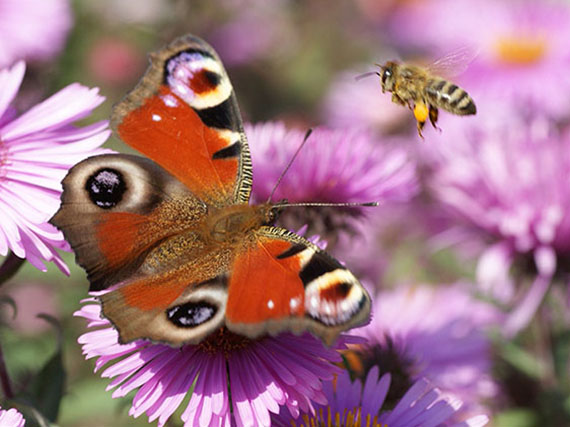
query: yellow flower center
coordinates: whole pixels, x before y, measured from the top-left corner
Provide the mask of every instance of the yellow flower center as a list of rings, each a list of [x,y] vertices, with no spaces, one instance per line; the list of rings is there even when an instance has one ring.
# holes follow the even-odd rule
[[[508,36],[500,38],[496,44],[496,52],[497,56],[500,61],[509,65],[514,65],[523,66],[532,64],[540,61],[544,56],[547,50],[547,44],[545,38],[538,36]]]
[[[296,420],[291,421],[291,426],[294,427],[389,427],[385,424],[380,424],[376,416],[372,418],[369,413],[363,421],[361,414],[361,408],[357,407],[350,411],[345,410],[342,416],[339,412],[332,413],[331,409],[329,406],[325,415],[322,408],[314,415],[303,414]]]

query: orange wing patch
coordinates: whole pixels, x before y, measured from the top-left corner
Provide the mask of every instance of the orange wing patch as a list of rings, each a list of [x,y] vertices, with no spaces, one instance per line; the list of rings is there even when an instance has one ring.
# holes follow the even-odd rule
[[[120,293],[128,307],[135,308],[145,311],[158,310],[164,310],[179,297],[182,292],[189,286],[186,281],[173,279],[169,280],[158,280],[155,278],[150,278],[130,283],[120,288],[116,292]],[[106,316],[110,314],[105,312]]]
[[[291,248],[293,244],[287,241],[266,238],[258,240],[258,244],[249,248],[235,259],[229,284],[226,319],[232,323],[261,323],[270,319],[276,319],[304,315],[304,285],[298,274],[302,267],[302,256],[293,256],[280,259],[279,256]]]
[[[102,254],[111,268],[117,268],[129,261],[147,249],[148,245],[140,245],[140,228],[148,223],[148,218],[142,215],[125,212],[109,212],[101,215],[103,219],[100,223],[96,225],[96,236],[99,243],[99,248]]]
[[[208,200],[232,200],[238,174],[239,161],[237,157],[213,158],[214,154],[233,144],[232,138],[235,134],[230,131],[218,130],[205,125],[197,113],[167,87],[162,85],[158,94],[147,99],[141,107],[126,115],[118,128],[119,137],[127,143],[161,165],[189,188],[198,197]]]

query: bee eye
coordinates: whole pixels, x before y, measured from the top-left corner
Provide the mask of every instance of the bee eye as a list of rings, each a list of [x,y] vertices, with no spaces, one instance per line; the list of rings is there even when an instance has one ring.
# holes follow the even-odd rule
[[[390,69],[386,69],[383,71],[382,78],[382,82],[385,83],[386,83],[387,79],[391,77],[392,77],[392,71]]]

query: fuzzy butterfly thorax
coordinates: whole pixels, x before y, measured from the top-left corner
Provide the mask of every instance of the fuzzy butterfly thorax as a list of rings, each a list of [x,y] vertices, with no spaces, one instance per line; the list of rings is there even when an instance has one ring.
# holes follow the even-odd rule
[[[260,205],[234,205],[214,212],[208,217],[207,228],[213,240],[220,243],[235,244],[240,244],[249,233],[263,225],[272,225],[276,218],[275,208],[273,204],[268,203]]]
[[[282,203],[249,205],[252,176],[249,150],[233,88],[219,58],[211,47],[199,38],[189,35],[178,39],[163,49],[151,55],[151,65],[138,85],[113,110],[112,125],[119,138],[147,157],[119,154],[108,154],[89,158],[74,166],[63,181],[62,206],[50,221],[62,231],[74,250],[78,264],[86,270],[91,292],[98,292],[103,314],[117,328],[121,344],[144,338],[177,346],[200,343],[220,329],[252,339],[287,331],[299,334],[308,330],[329,345],[344,331],[368,321],[371,301],[365,289],[346,267],[306,239],[283,228],[272,226]]]

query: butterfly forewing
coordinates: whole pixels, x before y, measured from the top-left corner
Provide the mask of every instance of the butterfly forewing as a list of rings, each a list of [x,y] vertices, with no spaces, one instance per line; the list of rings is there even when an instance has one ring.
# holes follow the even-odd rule
[[[122,140],[159,164],[181,181],[197,196],[211,204],[222,206],[229,203],[246,203],[249,199],[251,184],[251,163],[247,142],[234,92],[226,72],[215,51],[201,39],[189,35],[176,40],[165,48],[151,55],[151,65],[139,84],[113,110],[112,125]]]
[[[108,154],[89,158],[74,166],[63,181],[63,191],[61,208],[50,221],[62,231],[74,250],[77,261],[87,272],[91,291],[100,291],[136,275],[147,254],[166,239],[200,223],[206,215],[206,205],[190,193],[188,189],[166,171],[150,160],[137,156],[118,154]]]

